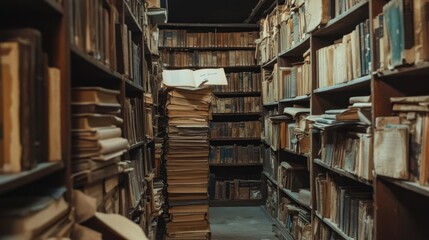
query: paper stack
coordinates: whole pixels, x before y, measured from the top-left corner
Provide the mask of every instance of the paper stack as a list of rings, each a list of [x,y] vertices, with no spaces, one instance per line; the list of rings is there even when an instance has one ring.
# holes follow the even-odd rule
[[[171,221],[167,225],[167,239],[208,239],[210,236],[210,227],[207,219],[208,205],[208,182],[209,168],[208,164],[209,148],[208,135],[209,129],[208,125],[210,116],[209,107],[212,97],[211,89],[189,90],[174,89],[169,94],[167,104],[168,126],[168,136],[166,162],[169,212]]]
[[[72,110],[73,114],[72,121],[72,171],[75,182],[85,180],[95,174],[100,174],[104,176],[111,176],[118,172],[118,167],[113,163],[117,162],[119,157],[129,148],[128,140],[121,137],[122,133],[119,127],[124,121],[119,117],[121,110],[121,105],[118,100],[119,91],[111,90],[99,87],[75,87],[72,92]]]

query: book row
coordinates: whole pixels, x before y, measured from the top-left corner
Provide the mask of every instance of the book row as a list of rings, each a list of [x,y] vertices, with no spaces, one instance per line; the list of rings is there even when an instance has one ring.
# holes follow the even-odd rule
[[[212,164],[231,164],[229,165],[238,164],[247,164],[262,163],[261,150],[263,151],[263,146],[255,146],[253,145],[241,146],[235,145],[219,146],[210,146],[209,163]]]
[[[140,85],[142,75],[140,71],[141,59],[141,44],[136,41],[133,37],[129,27],[125,24],[121,24],[118,10],[114,3],[106,3],[100,0],[94,1],[73,1],[71,12],[71,43],[79,49],[88,54],[101,63],[133,80]],[[136,6],[135,13],[141,13],[143,10],[136,9],[141,7],[140,1],[131,1],[131,6]]]
[[[210,134],[211,138],[235,138],[233,139],[240,138],[259,138],[261,130],[261,121],[248,121],[244,122],[210,122]]]
[[[315,190],[316,196],[316,212],[323,218],[329,219],[332,222],[345,234],[350,237],[356,239],[373,239],[373,229],[374,225],[373,210],[372,189],[369,190],[365,188],[351,185],[347,182],[343,182],[341,178],[337,178],[328,174],[319,174],[316,178]]]
[[[260,97],[238,97],[234,98],[218,98],[212,108],[213,113],[259,113],[261,110],[261,101]]]
[[[226,180],[225,181],[221,180],[215,180],[212,178],[209,180],[214,180],[214,183],[209,183],[214,185],[214,191],[209,192],[210,198],[214,200],[246,200],[261,199],[262,197],[260,190],[261,184],[261,180],[251,180],[235,179],[230,181]]]
[[[334,44],[317,50],[316,55],[316,63],[318,75],[318,87],[321,88],[349,81],[369,74],[371,67],[371,59],[370,30],[369,21],[368,19],[356,26],[352,32],[343,36],[342,39],[337,40]]]
[[[310,189],[309,172],[306,165],[301,164],[297,164],[286,161],[282,161],[278,167],[277,181],[280,188],[284,188],[289,190],[293,192],[298,192],[302,189]]]
[[[186,30],[170,30],[161,30],[159,38],[159,47],[203,47],[254,47],[257,36],[257,32],[190,32]]]
[[[131,145],[138,143],[144,140],[143,131],[144,126],[142,125],[146,122],[141,121],[143,118],[143,104],[141,99],[135,98],[126,98],[124,105],[124,115],[125,119],[124,128],[124,134],[128,140]]]
[[[309,51],[307,51],[304,57],[304,62],[295,64],[291,67],[279,67],[279,77],[278,81],[280,81],[279,92],[280,90],[279,96],[279,100],[284,99],[293,98],[299,96],[303,96],[311,94],[311,69],[309,55]]]
[[[0,173],[15,173],[34,168],[38,163],[52,161],[60,161],[62,157],[61,130],[61,96],[60,92],[61,86],[61,69],[49,67],[42,48],[42,34],[36,29],[15,29],[13,30],[5,30],[0,32],[0,123]]]
[[[306,19],[306,11],[305,4],[300,5],[294,4],[298,6],[295,10],[291,10],[291,5],[285,4],[279,7],[280,15],[280,27],[279,31],[280,39],[280,51],[281,53],[286,51],[293,47],[304,39],[308,36],[307,32]]]
[[[280,223],[282,223],[285,228],[290,234],[294,239],[311,239],[311,214],[310,212],[291,202],[288,198],[282,197],[280,200],[278,208],[278,219]]]
[[[255,66],[254,57],[254,51],[247,51],[249,50],[241,51],[197,51],[189,52],[169,51],[163,50],[160,54],[163,63],[168,67],[223,67],[246,66]]]
[[[273,11],[264,18],[260,19],[260,32],[259,37],[256,41],[256,52],[255,57],[258,65],[262,65],[277,57],[279,44],[278,21],[277,13],[278,5]]]
[[[240,72],[238,73],[227,73],[226,76],[228,83],[228,85],[219,85],[213,86],[213,90],[216,94],[216,92],[222,93],[227,92],[235,93],[233,92],[259,92],[261,89],[261,75],[260,73],[248,72]]]

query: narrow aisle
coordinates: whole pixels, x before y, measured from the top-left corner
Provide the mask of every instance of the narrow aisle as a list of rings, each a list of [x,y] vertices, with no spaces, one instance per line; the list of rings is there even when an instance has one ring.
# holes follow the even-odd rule
[[[210,221],[212,236],[211,240],[271,240],[275,239],[272,229],[272,220],[266,216],[259,206],[257,207],[211,207],[209,210]]]

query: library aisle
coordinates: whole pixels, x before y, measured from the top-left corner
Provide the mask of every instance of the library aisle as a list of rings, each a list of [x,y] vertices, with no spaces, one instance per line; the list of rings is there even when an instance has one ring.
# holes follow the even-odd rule
[[[261,207],[211,207],[209,210],[209,219],[211,224],[212,240],[221,240],[225,239],[232,240],[267,240],[276,239],[272,230],[272,219],[267,217]]]

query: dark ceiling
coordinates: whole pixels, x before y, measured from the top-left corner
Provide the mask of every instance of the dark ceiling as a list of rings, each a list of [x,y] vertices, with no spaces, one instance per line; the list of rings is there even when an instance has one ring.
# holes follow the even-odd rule
[[[162,0],[162,6],[168,9],[168,22],[171,23],[244,23],[246,19],[248,19],[251,14],[253,9],[256,7],[258,2],[264,2],[265,8],[270,7],[275,0],[200,0]],[[254,17],[250,22],[255,23],[258,18]],[[261,15],[264,11],[261,9],[256,15]]]

